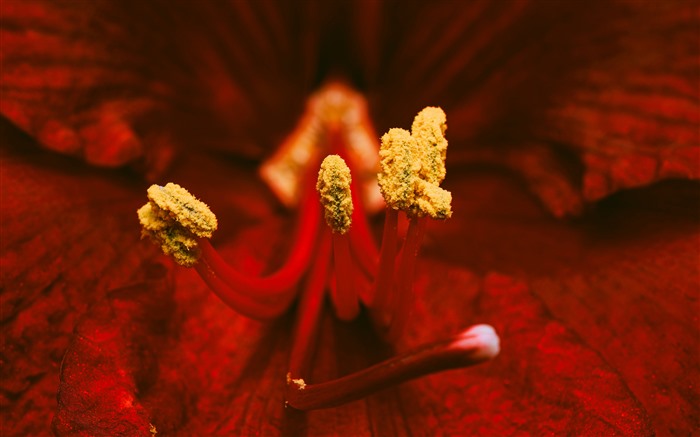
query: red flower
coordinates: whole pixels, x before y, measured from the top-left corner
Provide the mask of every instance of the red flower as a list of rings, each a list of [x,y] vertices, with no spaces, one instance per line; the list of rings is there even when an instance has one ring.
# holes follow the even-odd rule
[[[46,434],[51,425],[58,434],[101,435],[161,434],[203,435],[238,434],[382,435],[401,434],[685,434],[700,428],[698,301],[700,296],[698,202],[698,164],[700,108],[697,6],[683,2],[599,2],[583,8],[572,2],[503,3],[257,2],[10,2],[2,3],[2,308],[2,427],[8,435]],[[156,250],[140,239],[134,212],[143,202],[144,180],[177,180],[216,210],[221,227],[213,242],[233,264],[254,274],[273,267],[288,245],[289,216],[255,174],[260,162],[274,151],[302,113],[305,98],[329,77],[343,76],[366,96],[377,132],[405,125],[425,105],[440,105],[448,115],[449,169],[445,185],[453,194],[454,218],[429,228],[415,282],[417,296],[408,330],[396,348],[401,350],[454,333],[478,321],[494,325],[502,340],[502,354],[487,366],[432,375],[333,409],[301,413],[282,407],[294,312],[273,323],[259,323],[238,315],[212,295],[192,270],[155,264]],[[347,323],[324,319],[312,376],[318,382],[356,371],[393,353],[375,337],[366,318]],[[105,167],[100,169],[39,149],[38,145]]]

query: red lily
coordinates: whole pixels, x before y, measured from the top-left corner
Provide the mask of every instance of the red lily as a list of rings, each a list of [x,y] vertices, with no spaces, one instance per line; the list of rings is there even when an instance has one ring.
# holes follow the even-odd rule
[[[2,361],[3,431],[15,436],[47,433],[54,413],[54,430],[60,434],[105,435],[158,434],[494,434],[529,433],[622,434],[685,433],[698,429],[698,254],[698,184],[698,161],[698,8],[689,3],[602,3],[580,10],[567,3],[438,3],[433,5],[378,3],[179,3],[173,4],[8,2],[2,4]],[[334,409],[304,413],[284,410],[283,402],[293,314],[265,325],[238,315],[213,297],[193,271],[152,263],[157,251],[139,238],[133,211],[142,203],[144,179],[177,180],[209,203],[223,225],[213,243],[229,261],[255,274],[272,268],[288,244],[289,216],[255,174],[258,166],[294,127],[306,97],[329,75],[342,74],[366,95],[377,131],[404,125],[425,105],[441,105],[448,115],[450,145],[446,186],[453,192],[455,217],[431,228],[416,275],[414,316],[397,348],[402,350],[452,334],[475,321],[494,324],[503,341],[503,354],[489,366],[429,376]],[[361,369],[391,354],[363,319],[349,324],[328,317],[323,321],[311,380],[323,381]],[[102,170],[38,149],[37,144],[103,166],[130,165],[131,169]],[[550,216],[583,214],[571,222]],[[516,170],[515,178],[498,168]]]

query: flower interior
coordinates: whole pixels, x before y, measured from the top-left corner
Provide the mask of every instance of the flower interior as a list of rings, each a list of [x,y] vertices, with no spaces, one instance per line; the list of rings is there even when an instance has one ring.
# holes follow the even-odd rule
[[[363,99],[343,84],[329,84],[312,97],[300,122],[276,155],[261,168],[261,174],[285,204],[299,208],[293,244],[285,262],[276,272],[265,276],[250,276],[231,267],[212,245],[209,239],[219,224],[208,206],[174,183],[148,188],[148,203],[137,212],[145,235],[149,237],[180,265],[194,268],[212,291],[233,310],[248,317],[263,320],[279,317],[297,300],[299,313],[286,380],[286,405],[301,410],[328,408],[359,399],[379,390],[431,373],[470,366],[493,358],[499,353],[499,338],[489,325],[472,326],[448,338],[429,343],[338,379],[316,383],[307,381],[321,314],[327,296],[338,320],[351,321],[364,311],[368,313],[378,335],[391,344],[400,338],[410,320],[410,311],[413,301],[413,279],[420,247],[428,220],[445,220],[451,216],[451,193],[439,187],[446,175],[446,116],[442,109],[428,106],[415,117],[411,130],[392,129],[382,136],[378,157],[372,138],[373,131]],[[381,245],[377,246],[368,224],[368,213],[377,208],[375,179],[384,200],[385,217]],[[401,214],[409,221],[405,232],[400,232],[398,224]]]

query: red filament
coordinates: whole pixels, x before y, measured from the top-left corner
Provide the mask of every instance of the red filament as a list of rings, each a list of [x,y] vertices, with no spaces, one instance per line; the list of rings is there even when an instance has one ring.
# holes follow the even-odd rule
[[[286,311],[292,299],[289,299],[264,302],[249,295],[241,292],[220,279],[220,278],[205,260],[201,260],[195,266],[196,270],[207,285],[224,303],[239,313],[251,318],[259,320],[270,319],[278,317]]]
[[[375,322],[381,330],[389,326],[391,319],[391,315],[389,309],[393,299],[394,268],[397,249],[398,215],[397,211],[387,207],[386,211],[378,271],[375,283],[373,300],[371,306]]]
[[[289,294],[295,292],[294,288],[306,270],[310,262],[321,221],[320,210],[313,184],[307,182],[307,192],[302,203],[297,221],[296,237],[292,247],[292,251],[285,263],[277,272],[265,277],[256,277],[243,274],[231,267],[218,253],[205,238],[201,242],[202,260],[208,264],[212,272],[222,281],[239,293],[246,294],[255,298],[274,296],[280,296],[283,300],[287,300]]]
[[[391,340],[398,338],[402,332],[410,316],[409,312],[414,298],[413,281],[415,268],[419,251],[426,225],[426,218],[418,218],[414,217],[410,219],[408,230],[402,250],[397,275],[398,279],[398,283],[396,287],[396,300],[392,303],[390,328],[388,339]]]
[[[350,252],[350,247],[349,236],[338,233],[332,233],[335,275],[336,285],[331,293],[331,297],[335,307],[337,317],[341,320],[349,321],[355,318],[359,313],[359,307],[357,291],[355,284],[357,272],[352,258]]]

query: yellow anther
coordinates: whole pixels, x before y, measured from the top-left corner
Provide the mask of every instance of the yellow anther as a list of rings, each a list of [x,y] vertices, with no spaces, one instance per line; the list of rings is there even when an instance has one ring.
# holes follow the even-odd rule
[[[411,215],[421,217],[426,215],[436,219],[443,219],[451,217],[451,194],[438,186],[445,178],[445,163],[447,144],[444,134],[446,127],[446,117],[441,108],[429,107],[424,109],[415,117],[412,127],[412,133],[402,129],[393,128],[383,136],[380,152],[380,160],[381,170],[378,177],[381,192],[388,206],[397,210],[402,210]]]
[[[438,186],[419,179],[416,182],[416,199],[417,209],[426,215],[436,219],[445,219],[450,217],[452,213],[451,208],[451,203],[452,197],[450,192]]]
[[[333,232],[345,234],[350,227],[352,220],[353,205],[350,188],[351,182],[351,177],[350,170],[343,159],[337,155],[329,155],[322,162],[319,172],[316,188],[320,195],[320,200],[324,208],[324,213],[326,222]]]
[[[380,190],[388,206],[397,210],[409,210],[414,201],[414,178],[420,167],[420,161],[416,156],[416,145],[415,140],[407,130],[393,128],[382,137],[382,143],[380,151],[380,164],[381,170],[378,175]]]
[[[197,242],[198,238],[210,238],[217,227],[217,219],[206,204],[198,200],[185,189],[176,184],[169,183],[165,186],[153,185],[147,190],[149,202],[137,211],[142,228],[142,235],[150,237],[156,244],[160,245],[165,254],[171,256],[179,264],[190,267],[196,264],[200,254]]]
[[[415,118],[412,125],[412,136],[415,138],[421,152],[421,161],[420,178],[435,185],[439,185],[444,180],[446,173],[445,164],[447,147],[448,143],[444,136],[447,127],[446,122],[446,116],[443,110],[437,107],[425,107]]]

